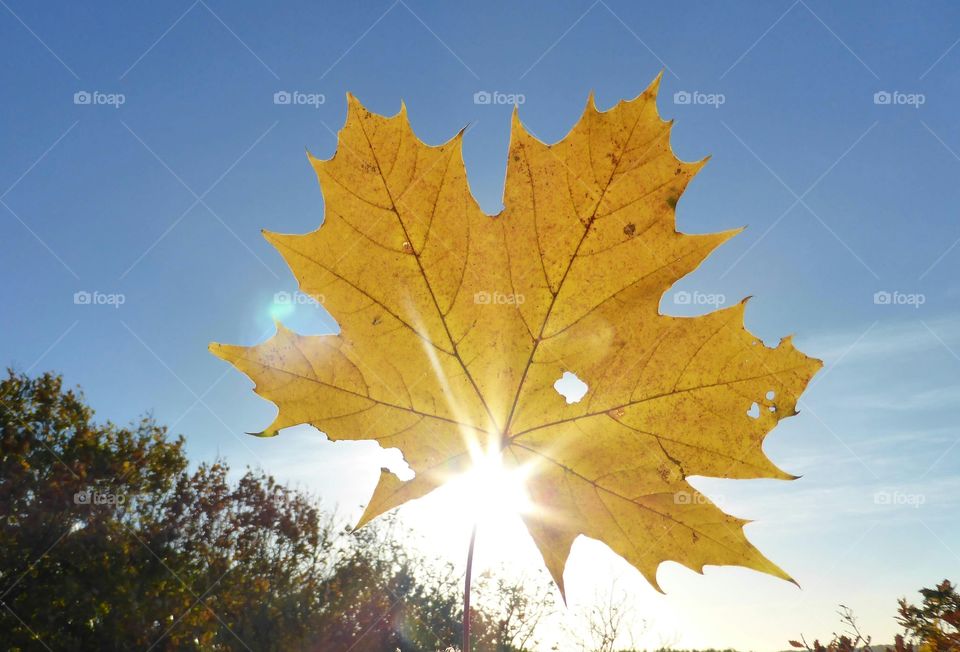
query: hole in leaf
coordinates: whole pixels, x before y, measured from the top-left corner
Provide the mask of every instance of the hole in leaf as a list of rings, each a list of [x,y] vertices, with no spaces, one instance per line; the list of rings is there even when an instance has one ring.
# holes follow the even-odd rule
[[[768,411],[772,413],[776,412],[777,409],[776,406],[772,405],[770,407],[769,405]]]
[[[382,461],[383,467],[392,472],[402,481],[407,481],[415,478],[415,473],[403,456],[400,450],[395,448],[382,450]]]
[[[572,372],[564,372],[560,378],[554,383],[554,387],[557,392],[565,398],[568,404],[576,403],[580,401],[588,391],[588,386]]]
[[[747,413],[748,416],[755,419],[759,418],[760,414],[760,411],[758,403],[754,402],[751,406]]]
[[[771,400],[775,399],[775,394],[774,390],[769,390],[766,394],[766,399]]]

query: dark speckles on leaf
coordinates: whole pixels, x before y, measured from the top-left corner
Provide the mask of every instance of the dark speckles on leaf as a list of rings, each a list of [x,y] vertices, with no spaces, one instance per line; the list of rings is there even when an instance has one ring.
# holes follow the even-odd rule
[[[630,237],[634,236],[636,232],[636,227],[634,223],[629,223],[623,227],[623,233]]]
[[[382,321],[382,318],[379,314],[372,319],[371,324],[375,326],[379,325]]]
[[[675,209],[678,201],[678,197],[674,196],[671,196],[667,198],[667,203],[670,207]]]

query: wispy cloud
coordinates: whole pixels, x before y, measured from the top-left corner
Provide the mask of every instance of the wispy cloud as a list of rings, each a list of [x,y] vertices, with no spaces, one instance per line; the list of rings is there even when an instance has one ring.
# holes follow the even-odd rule
[[[821,334],[798,339],[804,350],[823,359],[829,364],[842,358],[844,362],[855,361],[889,359],[893,357],[912,355],[923,352],[942,349],[943,345],[934,338],[919,319],[914,320],[884,323],[880,323],[865,336],[860,337],[868,325],[864,324],[863,328],[851,328],[841,332]],[[950,333],[960,333],[960,315],[952,315],[933,319],[925,319],[928,326],[949,341],[956,338]]]

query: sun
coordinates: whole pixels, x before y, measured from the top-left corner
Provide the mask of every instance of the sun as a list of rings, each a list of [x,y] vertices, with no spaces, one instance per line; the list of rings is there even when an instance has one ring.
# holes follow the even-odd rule
[[[524,486],[532,472],[529,468],[505,464],[499,447],[485,450],[476,445],[471,447],[472,464],[470,469],[452,476],[439,488],[423,499],[407,505],[405,520],[424,536],[423,545],[455,562],[460,562],[466,553],[467,539],[474,526],[478,532],[478,557],[482,560],[480,566],[495,566],[514,560],[518,549],[528,548],[528,537],[522,517],[535,511],[536,507]]]
[[[448,483],[450,496],[447,498],[472,514],[479,525],[493,525],[507,517],[522,516],[532,511],[534,507],[528,495],[525,485],[529,473],[526,467],[509,467],[505,465],[500,450],[483,450],[479,449],[471,450],[472,468],[452,478]]]

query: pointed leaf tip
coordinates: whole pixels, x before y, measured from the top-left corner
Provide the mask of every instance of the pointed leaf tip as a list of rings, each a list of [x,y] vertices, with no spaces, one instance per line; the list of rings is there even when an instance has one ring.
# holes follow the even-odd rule
[[[658,95],[660,86],[664,76],[665,69],[661,68],[660,72],[656,76],[645,91],[645,93],[648,93],[655,97]]]
[[[585,111],[589,111],[598,112],[596,103],[596,99],[595,90],[591,89],[588,94],[585,109]]]
[[[245,434],[256,437],[261,438],[270,438],[275,437],[279,435],[279,430],[273,429],[269,429],[258,432],[246,432]]]

